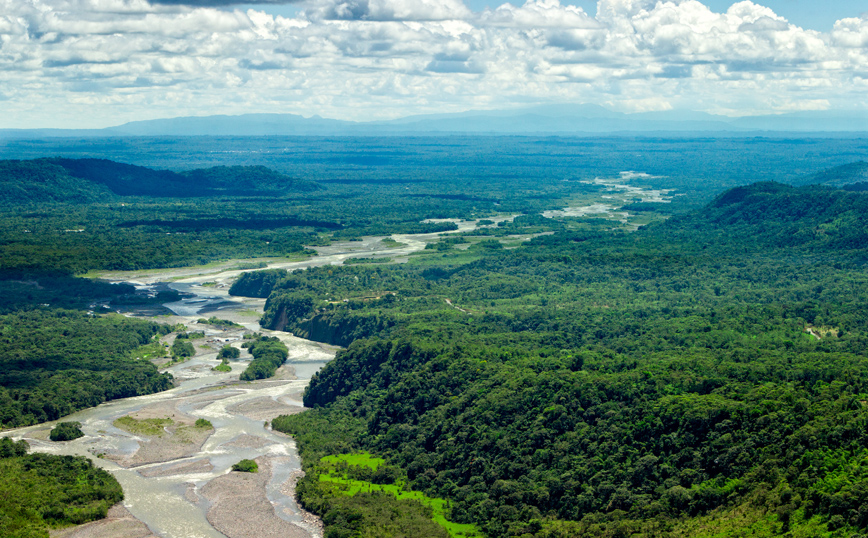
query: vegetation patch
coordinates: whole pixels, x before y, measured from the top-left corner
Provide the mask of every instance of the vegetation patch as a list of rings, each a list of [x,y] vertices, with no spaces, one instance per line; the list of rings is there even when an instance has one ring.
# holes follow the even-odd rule
[[[213,424],[209,421],[206,419],[202,418],[198,418],[194,424],[196,428],[213,428]]]
[[[253,359],[246,369],[241,373],[240,380],[249,381],[260,379],[265,379],[273,376],[278,368],[285,362],[288,356],[288,348],[276,337],[261,336],[257,339],[245,341],[242,346],[248,348],[249,352],[253,355]]]
[[[236,359],[240,357],[240,350],[230,345],[225,345],[219,350],[217,358],[220,359]]]
[[[0,536],[7,538],[47,538],[49,530],[84,523],[105,517],[109,508],[123,499],[123,493],[117,480],[107,472],[94,466],[85,457],[59,456],[44,454],[27,454],[27,443],[23,441],[15,443],[3,437],[0,441],[0,504]]]
[[[319,460],[325,465],[318,477],[319,481],[336,486],[335,491],[343,495],[353,496],[362,493],[372,494],[381,492],[389,494],[399,501],[415,501],[431,510],[431,519],[446,530],[451,538],[466,537],[483,537],[476,525],[455,523],[449,520],[450,503],[444,499],[428,497],[421,492],[409,490],[406,479],[401,477],[401,470],[387,465],[384,459],[375,457],[367,453],[354,453],[328,456]],[[370,480],[361,480],[362,476]]]
[[[142,359],[149,360],[166,357],[167,353],[166,346],[158,340],[156,340],[147,344],[140,346],[131,353],[131,356]]]
[[[93,315],[83,312],[45,309],[21,311],[0,316],[0,427],[6,428],[29,425],[58,419],[79,410],[113,399],[147,394],[171,388],[174,383],[170,374],[161,374],[151,362],[135,359],[142,346],[154,346],[154,338],[167,334],[170,329],[167,325],[115,315]]]
[[[348,258],[343,261],[344,265],[359,265],[382,264],[386,264],[391,262],[393,258],[383,257],[374,258],[372,257],[361,257],[357,258]]]
[[[113,423],[114,426],[137,435],[155,436],[159,437],[165,434],[167,428],[175,425],[175,421],[170,418],[160,418],[136,419],[128,415],[116,419]]]
[[[242,459],[237,463],[232,465],[232,470],[234,471],[250,473],[254,473],[258,472],[258,467],[257,463],[253,460],[247,459]]]
[[[81,423],[77,422],[60,422],[51,431],[49,437],[52,441],[67,441],[76,439],[84,436],[85,435],[81,428]]]
[[[220,327],[242,327],[241,325],[235,322],[228,320],[220,319],[215,316],[206,319],[204,318],[198,318],[197,323],[206,325],[210,325]]]

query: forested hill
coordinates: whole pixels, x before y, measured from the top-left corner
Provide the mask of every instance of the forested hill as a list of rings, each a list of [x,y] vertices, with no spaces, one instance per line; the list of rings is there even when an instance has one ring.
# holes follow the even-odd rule
[[[444,239],[440,248],[402,265],[333,267],[241,280],[235,291],[269,296],[265,320],[303,329],[352,327],[353,342],[313,378],[303,397],[311,412],[273,420],[273,427],[296,436],[308,472],[297,488],[305,506],[323,515],[332,536],[352,536],[354,522],[340,518],[341,491],[328,485],[328,455],[363,450],[384,458],[410,488],[450,500],[453,521],[476,524],[490,537],[596,538],[601,537],[844,537],[868,533],[868,320],[864,307],[868,294],[864,271],[850,263],[862,256],[866,202],[862,195],[828,188],[799,188],[763,183],[726,191],[699,212],[625,234],[573,230],[537,237],[513,249],[471,247],[461,252]]]
[[[856,183],[868,181],[868,162],[858,161],[827,169],[816,174],[810,179],[814,183],[818,183],[837,186],[844,186]]]
[[[690,215],[674,217],[660,226],[652,235],[665,235],[670,240],[698,244],[716,251],[736,251],[740,252],[784,247],[795,253],[816,253],[838,251],[861,251],[868,247],[868,196],[862,193],[822,186],[795,187],[779,183],[765,182],[731,189],[721,194],[703,209]]]
[[[106,195],[164,197],[180,197],[273,195],[277,196],[294,192],[306,192],[321,189],[315,182],[295,179],[262,166],[221,166],[178,173],[166,170],[157,170],[101,159],[44,158],[27,161],[6,160],[0,162],[0,203],[9,204],[55,201],[62,202],[84,202],[104,200]]]

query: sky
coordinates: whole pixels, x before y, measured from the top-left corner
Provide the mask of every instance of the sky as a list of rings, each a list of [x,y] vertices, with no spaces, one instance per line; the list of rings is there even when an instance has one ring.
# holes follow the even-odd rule
[[[734,116],[820,110],[843,112],[868,110],[868,5],[862,0],[765,0],[761,1],[693,0],[530,0],[513,4],[487,0],[272,0],[249,5],[215,0],[0,0],[0,128],[99,128],[137,120],[210,114],[287,113],[361,121],[476,109],[503,109],[542,104],[591,103],[622,112],[692,110]]]

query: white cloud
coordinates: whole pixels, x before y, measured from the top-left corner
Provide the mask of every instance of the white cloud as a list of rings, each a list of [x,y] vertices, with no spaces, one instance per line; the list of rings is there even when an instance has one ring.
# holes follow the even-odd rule
[[[762,5],[745,0],[718,14],[696,0],[599,0],[597,17],[554,0],[531,0],[473,14],[460,0],[312,0],[295,19],[255,10],[243,11],[127,0],[0,0],[0,94],[4,95],[2,128],[42,125],[109,125],[132,119],[193,114],[281,111],[357,119],[536,102],[595,102],[627,110],[658,110],[673,106],[711,111],[768,111],[845,107],[864,102],[862,95],[868,85],[868,19],[842,19],[828,34],[799,28]]]
[[[868,47],[868,16],[861,18],[849,18],[840,20],[836,22],[831,33],[832,40],[835,45],[845,48],[864,48]]]
[[[433,21],[468,18],[471,13],[461,0],[325,0],[309,13],[312,17],[335,20],[394,21]]]

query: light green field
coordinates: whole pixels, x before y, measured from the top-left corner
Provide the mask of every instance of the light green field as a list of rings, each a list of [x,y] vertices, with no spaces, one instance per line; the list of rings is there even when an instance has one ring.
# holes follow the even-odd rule
[[[161,418],[145,419],[139,420],[129,416],[124,416],[114,420],[113,425],[121,429],[134,434],[153,436],[160,436],[165,433],[164,428],[175,424],[171,418]]]
[[[418,491],[409,491],[405,489],[405,483],[400,480],[394,484],[375,484],[371,482],[349,479],[346,474],[340,474],[338,467],[343,465],[361,467],[366,467],[375,472],[380,465],[386,464],[384,460],[363,452],[353,454],[326,456],[319,461],[329,466],[330,472],[320,474],[319,478],[320,482],[329,482],[335,484],[342,494],[351,496],[361,492],[374,492],[379,491],[392,493],[399,500],[408,499],[415,500],[432,509],[434,521],[446,529],[452,538],[480,538],[484,536],[475,525],[454,523],[449,521],[446,516],[449,511],[449,504],[447,500],[438,498],[431,498]]]

